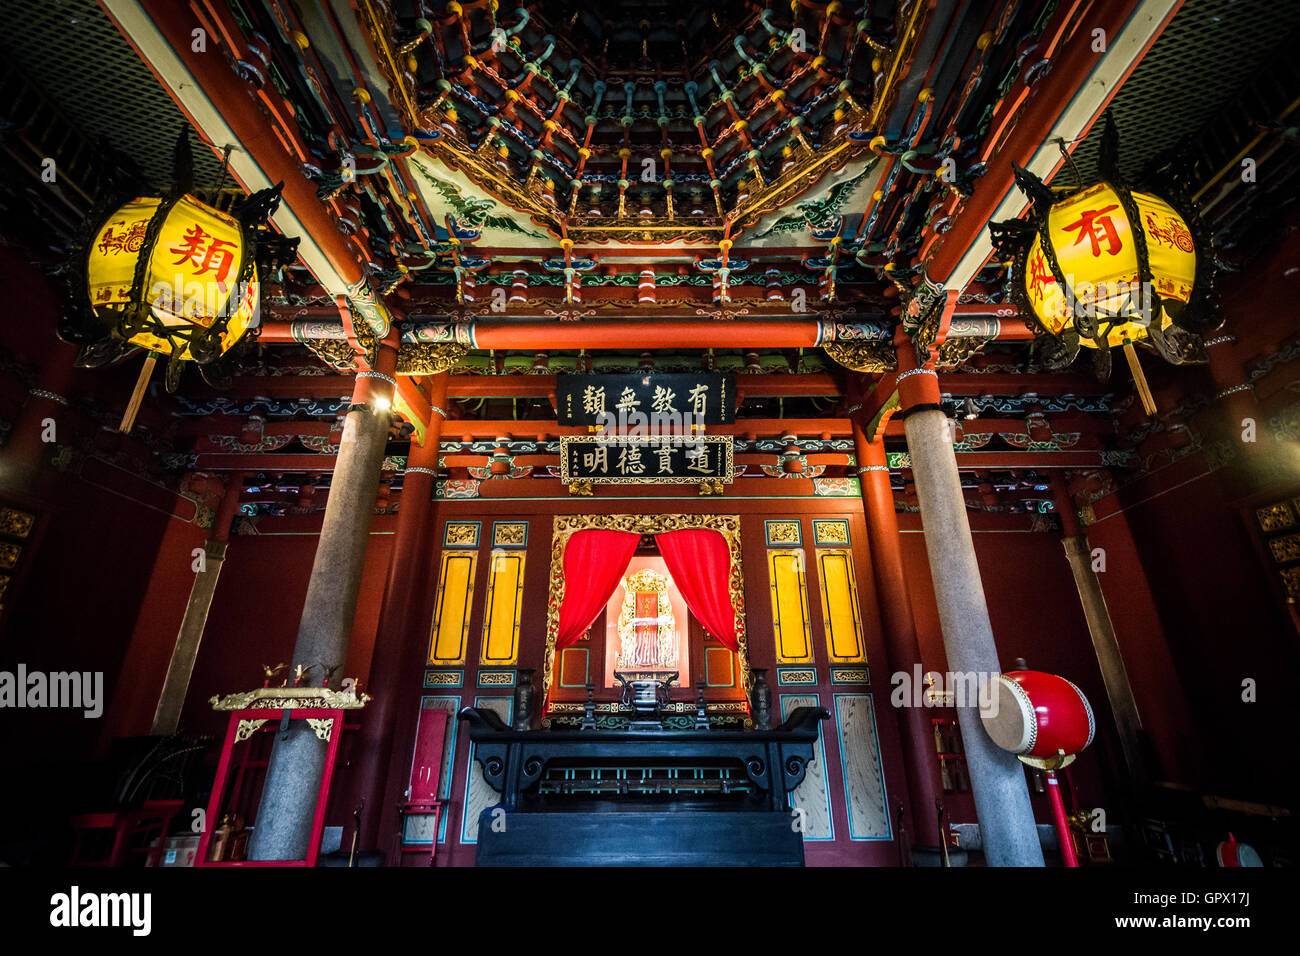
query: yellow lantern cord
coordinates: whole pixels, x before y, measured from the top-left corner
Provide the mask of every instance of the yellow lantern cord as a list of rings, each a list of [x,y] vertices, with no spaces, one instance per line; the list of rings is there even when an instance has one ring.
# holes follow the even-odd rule
[[[1125,341],[1122,347],[1133,377],[1137,390],[1147,416],[1156,416],[1157,410],[1154,399],[1134,348],[1131,342]]]
[[[150,379],[153,373],[156,362],[156,354],[150,350],[147,354],[128,404],[119,427],[119,432],[126,434],[131,431]]]

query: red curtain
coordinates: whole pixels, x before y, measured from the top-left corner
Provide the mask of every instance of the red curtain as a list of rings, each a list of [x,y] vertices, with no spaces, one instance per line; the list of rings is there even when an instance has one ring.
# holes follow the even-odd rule
[[[686,529],[656,535],[656,542],[670,574],[689,609],[712,636],[734,652],[739,649],[735,623],[735,615],[730,595],[730,551],[726,540],[719,532],[707,529]]]
[[[639,534],[608,530],[583,530],[571,535],[566,545],[563,562],[565,591],[559,614],[557,648],[563,648],[577,642],[591,625],[615,592],[639,542]]]

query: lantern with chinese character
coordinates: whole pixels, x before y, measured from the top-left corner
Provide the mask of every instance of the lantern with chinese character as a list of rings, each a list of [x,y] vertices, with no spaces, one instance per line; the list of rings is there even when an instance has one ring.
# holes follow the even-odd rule
[[[297,241],[271,240],[266,220],[279,204],[280,185],[244,199],[237,216],[220,211],[189,194],[189,148],[184,133],[177,149],[174,189],[165,195],[142,196],[109,205],[113,212],[92,214],[92,228],[77,263],[84,269],[77,309],[61,323],[61,336],[83,347],[77,362],[87,368],[115,362],[139,348],[148,353],[120,430],[129,431],[158,355],[169,357],[165,384],[169,392],[176,389],[184,361],[211,367],[259,323],[258,253],[269,267],[292,257]]]
[[[1050,368],[1061,368],[1073,361],[1082,346],[1094,350],[1094,365],[1103,380],[1110,372],[1109,348],[1122,346],[1147,414],[1156,410],[1134,347],[1143,343],[1174,364],[1205,362],[1204,348],[1198,334],[1218,324],[1209,307],[1211,271],[1207,255],[1198,256],[1196,234],[1187,217],[1158,196],[1131,191],[1121,182],[1117,170],[1115,129],[1108,115],[1098,162],[1105,181],[1061,195],[1019,166],[1014,167],[1016,182],[1032,201],[1030,221],[991,224],[1000,251],[1013,250],[1012,293],[1038,338],[1040,362]]]

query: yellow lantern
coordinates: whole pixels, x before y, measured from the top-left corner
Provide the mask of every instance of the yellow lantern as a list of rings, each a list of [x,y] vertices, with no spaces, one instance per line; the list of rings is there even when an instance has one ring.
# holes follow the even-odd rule
[[[73,307],[60,321],[59,335],[82,348],[76,363],[83,367],[96,367],[117,362],[138,348],[146,350],[146,359],[119,429],[129,432],[159,355],[168,357],[165,385],[169,393],[177,388],[184,362],[194,361],[211,381],[222,376],[220,360],[259,323],[259,267],[269,275],[296,258],[298,239],[275,236],[267,222],[280,203],[282,183],[245,197],[231,216],[188,194],[193,173],[187,131],[181,130],[173,157],[173,190],[127,200],[140,186],[112,186],[116,200],[103,202],[91,214],[75,264]]]
[[[240,222],[187,194],[176,199],[137,198],[116,210],[99,229],[86,255],[87,292],[94,313],[131,344],[176,360],[211,361],[228,351],[258,319],[259,294],[256,269],[250,243]]]
[[[1046,237],[1058,267],[1051,269],[1043,234],[1038,232],[1029,252],[1024,277],[1025,291],[1034,313],[1048,330],[1057,336],[1076,323],[1076,309],[1092,310],[1097,320],[1097,337],[1080,336],[1080,345],[1093,348],[1107,348],[1145,340],[1151,325],[1163,332],[1191,299],[1196,269],[1196,254],[1190,230],[1181,216],[1160,198],[1135,192],[1129,194],[1139,215],[1139,224],[1131,223],[1116,189],[1104,181],[1050,207]],[[1136,232],[1142,231],[1153,283],[1144,288]],[[1065,279],[1064,287],[1053,275],[1058,271]]]
[[[1043,347],[1039,357],[1048,368],[1061,368],[1073,361],[1081,346],[1096,350],[1094,364],[1105,377],[1109,372],[1109,348],[1122,346],[1147,414],[1157,411],[1133,345],[1149,343],[1162,357],[1175,364],[1205,361],[1201,338],[1189,333],[1207,331],[1211,269],[1198,269],[1197,244],[1187,218],[1161,197],[1129,190],[1118,181],[1115,130],[1108,116],[1099,163],[1107,180],[1062,196],[1016,165],[1016,182],[1032,199],[1031,221],[990,224],[1000,250],[1009,246],[1016,252],[1011,289]]]

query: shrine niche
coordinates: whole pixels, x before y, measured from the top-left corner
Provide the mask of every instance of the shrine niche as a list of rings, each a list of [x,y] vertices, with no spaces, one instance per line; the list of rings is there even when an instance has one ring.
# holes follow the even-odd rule
[[[694,687],[702,682],[708,689],[710,717],[748,721],[748,695],[752,680],[748,666],[738,515],[591,515],[555,517],[543,677],[544,727],[554,718],[582,714],[586,686],[603,692],[596,710],[616,718],[620,713],[612,694],[615,670],[649,678],[679,672],[681,677],[668,711],[694,714]],[[605,627],[596,626],[604,613]]]
[[[621,670],[671,670],[677,667],[679,656],[677,644],[677,623],[669,593],[672,581],[668,576],[649,567],[627,575],[620,584],[623,594],[617,622],[618,648],[616,666]]]

